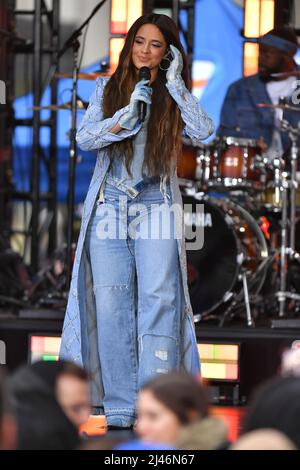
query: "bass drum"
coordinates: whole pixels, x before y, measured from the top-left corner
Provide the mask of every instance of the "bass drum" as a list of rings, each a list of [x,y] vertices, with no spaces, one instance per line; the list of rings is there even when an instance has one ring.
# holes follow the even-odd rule
[[[241,276],[243,272],[247,274],[249,293],[255,295],[260,290],[264,280],[265,271],[258,268],[268,256],[268,247],[263,233],[253,217],[243,208],[227,199],[203,198],[197,198],[197,195],[183,195],[184,218],[186,227],[197,220],[202,224],[204,231],[204,243],[202,248],[198,250],[187,250],[187,261],[189,290],[195,321],[200,321],[213,312],[219,316],[221,312],[221,306],[227,304],[232,299],[234,294],[240,292],[242,287]],[[196,219],[191,213],[191,209],[195,215],[197,204],[204,204],[204,216]],[[196,227],[192,226],[194,232]]]

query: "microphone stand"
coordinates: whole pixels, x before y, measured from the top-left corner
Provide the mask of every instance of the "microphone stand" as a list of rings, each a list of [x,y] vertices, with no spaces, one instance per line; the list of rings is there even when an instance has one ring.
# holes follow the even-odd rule
[[[67,243],[66,266],[66,291],[68,291],[70,285],[72,269],[72,251],[73,233],[74,211],[74,201],[75,171],[77,159],[76,131],[77,129],[77,88],[79,69],[79,65],[78,60],[80,44],[78,39],[82,35],[82,31],[105,3],[108,0],[102,0],[93,10],[89,16],[82,24],[79,28],[75,30],[58,53],[56,63],[52,64],[51,65],[44,84],[42,95],[51,82],[56,72],[58,59],[64,55],[66,51],[72,48],[73,52],[73,64],[72,87],[71,112],[71,126],[70,137],[69,160],[69,170],[68,185],[67,206],[68,211],[67,224]]]

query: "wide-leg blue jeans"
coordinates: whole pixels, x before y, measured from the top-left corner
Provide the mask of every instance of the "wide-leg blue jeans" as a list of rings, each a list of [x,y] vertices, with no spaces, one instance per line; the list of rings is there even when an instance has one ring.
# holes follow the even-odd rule
[[[161,192],[159,183],[146,183],[142,181],[135,186],[140,192],[133,198],[126,192],[106,182],[104,192],[104,202],[96,202],[89,224],[85,244],[90,258],[97,315],[98,347],[104,393],[103,405],[108,424],[127,426],[135,421],[135,403],[140,386],[155,375],[179,369],[179,354],[181,303],[180,292],[180,268],[177,243],[174,233],[174,215],[171,205],[171,191],[168,183],[165,195]]]

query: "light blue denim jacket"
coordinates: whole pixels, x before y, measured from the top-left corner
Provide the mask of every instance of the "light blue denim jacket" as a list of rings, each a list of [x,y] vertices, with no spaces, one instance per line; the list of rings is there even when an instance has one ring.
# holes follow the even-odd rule
[[[96,88],[90,99],[89,106],[79,127],[76,138],[79,145],[82,150],[98,152],[94,171],[84,204],[82,220],[75,256],[70,289],[62,334],[60,357],[71,360],[80,365],[84,365],[90,372],[92,379],[92,404],[100,407],[103,394],[103,389],[101,379],[101,371],[97,347],[97,332],[95,302],[93,294],[91,269],[84,243],[86,232],[92,211],[101,185],[109,167],[109,158],[106,147],[125,138],[135,136],[142,127],[139,122],[132,131],[123,129],[117,135],[108,131],[117,124],[120,117],[129,109],[129,105],[117,111],[112,117],[104,119],[102,111],[102,101],[104,88],[109,78],[99,77],[96,82]],[[200,363],[196,340],[192,309],[188,290],[185,239],[182,237],[177,239],[181,271],[182,304],[180,349],[181,369],[196,374],[200,372]],[[182,118],[185,124],[185,132],[195,144],[200,142],[212,134],[215,128],[212,121],[203,109],[196,98],[187,90],[182,79],[178,78],[166,85],[171,95],[180,109]],[[172,198],[172,203],[182,207],[182,198],[177,177],[176,166],[174,165],[170,182]],[[184,230],[183,211],[175,211],[175,225],[182,234]]]

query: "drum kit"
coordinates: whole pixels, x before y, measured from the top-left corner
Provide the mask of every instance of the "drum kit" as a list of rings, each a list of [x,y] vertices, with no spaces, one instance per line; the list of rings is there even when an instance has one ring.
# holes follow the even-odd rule
[[[183,151],[176,167],[183,201],[185,223],[191,219],[191,212],[195,213],[197,207],[200,203],[204,212],[203,222],[204,238],[203,248],[197,250],[187,250],[188,281],[195,322],[206,321],[217,321],[221,327],[226,322],[243,319],[250,328],[261,322],[276,318],[295,317],[300,311],[300,257],[297,251],[296,234],[300,224],[300,197],[297,167],[299,129],[293,127],[285,120],[281,119],[281,129],[288,133],[291,144],[289,153],[270,161],[262,141],[221,135],[209,144],[195,145],[187,139],[183,139]],[[281,101],[279,105],[259,105],[292,110],[290,106]],[[294,112],[299,112],[300,108],[295,108]]]

